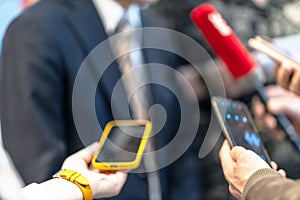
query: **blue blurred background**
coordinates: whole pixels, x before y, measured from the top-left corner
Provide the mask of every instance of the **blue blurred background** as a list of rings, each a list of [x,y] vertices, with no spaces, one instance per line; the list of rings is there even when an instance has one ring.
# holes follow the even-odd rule
[[[2,46],[2,42],[4,35],[5,32],[8,26],[12,19],[18,15],[22,9],[22,0],[0,0],[0,47],[3,47]],[[1,48],[0,49],[1,52]]]

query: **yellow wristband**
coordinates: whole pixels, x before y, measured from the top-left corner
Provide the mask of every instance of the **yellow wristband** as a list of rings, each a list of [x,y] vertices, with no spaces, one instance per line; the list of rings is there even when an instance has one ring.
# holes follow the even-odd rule
[[[69,181],[73,183],[79,187],[82,192],[84,200],[92,200],[92,192],[91,188],[89,184],[89,180],[85,177],[76,171],[72,170],[64,169],[62,169],[59,171],[54,175],[53,174],[53,178],[61,178]]]

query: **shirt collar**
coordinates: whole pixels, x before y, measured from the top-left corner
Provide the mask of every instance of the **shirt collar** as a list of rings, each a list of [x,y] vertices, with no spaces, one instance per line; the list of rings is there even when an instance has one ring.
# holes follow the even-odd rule
[[[125,16],[130,24],[132,28],[139,28],[142,26],[141,23],[140,6],[136,4],[131,4],[127,10],[127,12],[120,4],[113,0],[92,0],[93,3],[103,23],[105,29],[108,34],[113,33],[122,17]]]

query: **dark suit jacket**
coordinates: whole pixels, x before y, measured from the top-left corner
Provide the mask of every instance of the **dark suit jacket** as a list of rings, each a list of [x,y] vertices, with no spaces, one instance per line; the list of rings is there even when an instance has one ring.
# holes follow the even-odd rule
[[[26,183],[43,181],[50,178],[60,167],[63,161],[67,156],[83,147],[82,143],[75,129],[72,113],[72,91],[75,78],[80,65],[91,50],[108,37],[105,32],[101,21],[91,1],[85,0],[44,0],[22,13],[10,26],[3,42],[1,77],[1,116],[4,145],[11,155],[21,175]],[[157,144],[161,147],[170,141],[176,132],[180,119],[178,102],[173,94],[166,88],[155,85],[152,87],[154,103],[158,103],[164,106],[168,116],[165,126],[157,136]],[[121,76],[117,66],[113,63],[99,82],[99,89],[95,95],[97,116],[100,124],[103,128],[106,123],[112,119],[110,100],[112,89]],[[130,174],[126,184],[118,199],[147,199],[146,180],[142,175]],[[159,63],[174,67],[179,64],[179,59],[170,53],[153,49],[143,50],[144,58],[146,63]],[[142,13],[142,26],[165,26],[162,20],[148,10]],[[169,168],[164,168],[161,173],[161,179],[164,191],[168,191],[168,182]]]

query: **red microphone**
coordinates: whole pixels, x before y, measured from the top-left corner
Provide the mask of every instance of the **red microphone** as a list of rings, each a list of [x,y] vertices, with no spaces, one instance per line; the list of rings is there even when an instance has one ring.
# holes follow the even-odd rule
[[[221,58],[233,76],[237,79],[246,75],[254,69],[256,65],[255,61],[251,55],[226,22],[220,14],[211,4],[206,3],[199,6],[192,10],[191,15],[192,20],[201,32],[212,48],[215,54]]]
[[[194,23],[202,33],[212,48],[216,55],[220,57],[223,61],[232,75],[236,79],[244,77],[250,81],[249,85],[253,83],[257,93],[264,104],[269,100],[265,93],[263,89],[263,85],[260,79],[256,73],[252,73],[256,67],[256,64],[253,58],[220,14],[211,4],[206,3],[199,6],[192,10],[191,15],[192,20]],[[277,119],[278,125],[282,128],[298,150],[300,151],[300,139],[295,130],[293,126],[289,121],[282,113],[278,115],[272,115]]]

